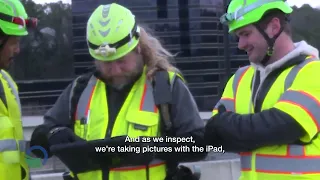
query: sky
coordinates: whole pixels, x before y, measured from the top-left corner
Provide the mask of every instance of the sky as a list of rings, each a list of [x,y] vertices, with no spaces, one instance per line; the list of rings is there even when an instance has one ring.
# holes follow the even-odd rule
[[[315,8],[316,7],[320,7],[320,0],[287,0],[287,2],[291,5],[297,5],[295,6],[300,7],[304,4],[308,4]]]
[[[287,0],[288,3],[293,6],[294,5],[298,6],[296,7],[300,7],[304,4],[309,4],[313,7],[320,7],[320,0]],[[34,2],[39,3],[43,3],[56,2],[61,1],[59,0],[33,0]],[[65,3],[71,3],[71,0],[62,0]]]
[[[60,0],[33,0],[35,3],[39,4],[43,4],[53,2],[59,2]],[[71,3],[71,0],[62,0],[61,1],[65,3]]]

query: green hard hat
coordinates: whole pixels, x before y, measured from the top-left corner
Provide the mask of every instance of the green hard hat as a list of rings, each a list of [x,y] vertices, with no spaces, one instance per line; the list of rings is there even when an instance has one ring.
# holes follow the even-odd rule
[[[137,45],[139,41],[140,32],[140,28],[136,25],[135,17],[130,10],[116,3],[111,4],[103,5],[98,6],[91,15],[87,23],[87,42],[90,54],[94,59],[102,61],[113,61],[118,59],[124,56],[134,49]]]
[[[28,28],[32,26],[32,27],[37,25],[37,21],[34,17],[29,19],[25,9],[23,5],[20,1],[21,0],[0,0],[0,28],[4,34],[11,36],[23,36],[28,35],[27,27]]]
[[[229,26],[229,33],[231,33],[235,30],[237,29],[259,21],[267,11],[274,9],[278,9],[287,14],[291,14],[293,10],[287,2],[284,2],[287,0],[232,0],[229,5],[228,8],[227,13],[226,13],[220,18],[220,22],[224,24]]]

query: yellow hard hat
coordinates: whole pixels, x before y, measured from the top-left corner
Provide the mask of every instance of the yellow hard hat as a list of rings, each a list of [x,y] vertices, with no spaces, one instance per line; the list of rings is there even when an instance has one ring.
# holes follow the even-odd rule
[[[140,28],[136,25],[135,17],[130,10],[116,3],[111,4],[103,5],[98,6],[94,11],[89,18],[87,25],[87,42],[89,50],[90,55],[97,60],[104,61],[113,61],[118,59],[124,56],[133,50],[137,45],[139,41],[140,32]]]

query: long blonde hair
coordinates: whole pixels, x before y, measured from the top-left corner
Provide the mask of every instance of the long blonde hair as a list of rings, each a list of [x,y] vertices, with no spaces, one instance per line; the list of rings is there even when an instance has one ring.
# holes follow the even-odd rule
[[[147,67],[148,72],[152,73],[158,69],[170,71],[180,72],[175,66],[170,63],[174,60],[174,59],[176,55],[173,54],[164,48],[159,39],[158,39],[153,35],[150,33],[152,32],[149,28],[139,25],[140,29],[140,43],[139,41],[142,56]]]

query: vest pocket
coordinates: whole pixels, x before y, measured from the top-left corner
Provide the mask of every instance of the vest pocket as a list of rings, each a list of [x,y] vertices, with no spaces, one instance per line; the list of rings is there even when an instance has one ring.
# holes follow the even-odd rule
[[[148,113],[148,116],[146,117],[138,115],[133,117],[129,117],[127,116],[126,120],[128,123],[128,133],[127,131],[128,136],[132,137],[145,136],[156,136],[158,131],[159,122],[159,118],[157,114],[153,113],[146,112],[144,113]]]

